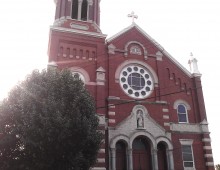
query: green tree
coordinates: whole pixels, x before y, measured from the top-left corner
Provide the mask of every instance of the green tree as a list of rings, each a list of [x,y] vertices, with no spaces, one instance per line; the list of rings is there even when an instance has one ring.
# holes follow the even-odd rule
[[[1,103],[0,108],[0,169],[3,170],[87,170],[95,163],[97,155],[102,138],[101,134],[98,130],[98,119],[96,115],[96,111],[93,99],[85,88],[82,82],[77,76],[73,77],[70,71],[66,70],[60,71],[45,70],[41,72],[34,71],[24,81],[20,83],[10,92],[8,97]]]
[[[218,164],[215,166],[216,170],[220,170],[220,164]]]

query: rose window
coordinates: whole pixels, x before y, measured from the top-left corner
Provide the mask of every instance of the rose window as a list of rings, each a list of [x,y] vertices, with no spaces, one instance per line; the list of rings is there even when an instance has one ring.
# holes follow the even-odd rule
[[[126,94],[134,98],[136,98],[140,99],[145,98],[150,95],[153,89],[153,81],[151,76],[149,72],[145,68],[138,66],[127,66],[121,71],[120,76],[120,83],[121,87]]]

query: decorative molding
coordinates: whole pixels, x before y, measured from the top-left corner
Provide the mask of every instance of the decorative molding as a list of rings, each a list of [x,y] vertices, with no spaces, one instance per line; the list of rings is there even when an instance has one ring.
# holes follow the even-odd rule
[[[90,81],[90,77],[87,71],[84,69],[80,67],[72,67],[70,68],[69,68],[71,72],[76,72],[77,74],[77,72],[83,76],[85,81],[84,83],[87,85]]]
[[[181,99],[179,99],[175,101],[173,107],[175,110],[176,110],[179,104],[184,104],[185,105],[187,110],[191,110],[191,108],[189,104],[185,101]]]
[[[116,47],[112,44],[111,43],[108,47],[108,53],[111,54],[115,54],[115,51]]]
[[[162,60],[163,56],[163,55],[159,50],[156,54],[156,58],[158,61],[162,61],[163,59]]]
[[[97,83],[102,83],[100,84],[105,85],[103,84],[106,80],[105,79],[105,71],[103,67],[99,67],[96,71],[96,79]]]
[[[191,139],[179,139],[179,140],[182,146],[183,145],[192,145],[193,144],[193,140]]]
[[[124,54],[126,58],[128,55],[128,50],[129,52],[128,47],[130,44],[136,44],[142,47],[142,48],[144,52],[144,57],[146,61],[147,57],[147,51],[145,47],[139,42],[135,41],[132,41],[128,42],[125,46],[125,54]],[[141,55],[142,55],[142,54],[141,53]]]
[[[70,27],[74,29],[87,30],[89,30],[89,26],[88,25],[84,25],[75,23],[71,22],[73,23],[70,23]]]
[[[183,123],[171,123],[171,125],[170,130],[174,132],[185,133],[197,133],[201,134],[205,133],[209,133],[208,126],[208,125],[195,124]]]
[[[79,30],[67,28],[65,28],[54,25],[55,26],[51,26],[50,29],[54,31],[64,32],[68,32],[73,33],[84,35],[98,38],[102,38],[102,39],[107,37],[107,35],[100,33],[91,32],[87,31]]]

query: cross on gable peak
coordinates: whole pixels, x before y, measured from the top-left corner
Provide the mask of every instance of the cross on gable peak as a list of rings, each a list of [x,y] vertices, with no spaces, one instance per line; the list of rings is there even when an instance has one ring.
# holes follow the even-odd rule
[[[134,23],[134,19],[138,19],[138,15],[135,15],[134,11],[132,11],[131,14],[128,14],[128,17],[132,18],[132,23]]]

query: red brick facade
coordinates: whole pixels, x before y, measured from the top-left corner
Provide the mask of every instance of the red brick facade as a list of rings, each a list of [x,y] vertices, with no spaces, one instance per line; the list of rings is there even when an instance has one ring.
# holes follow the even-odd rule
[[[94,170],[133,170],[140,169],[145,170],[149,169],[158,170],[214,170],[211,146],[203,96],[201,85],[200,73],[190,73],[184,68],[167,52],[143,30],[139,26],[134,23],[111,38],[106,39],[106,35],[102,34],[99,25],[99,0],[57,0],[56,5],[56,15],[54,24],[51,28],[48,54],[49,56],[49,63],[55,63],[59,69],[68,68],[82,76],[86,86],[96,101],[97,113],[100,118],[100,129],[105,135]],[[78,9],[74,15],[72,9]],[[77,3],[77,7],[73,6]]]

